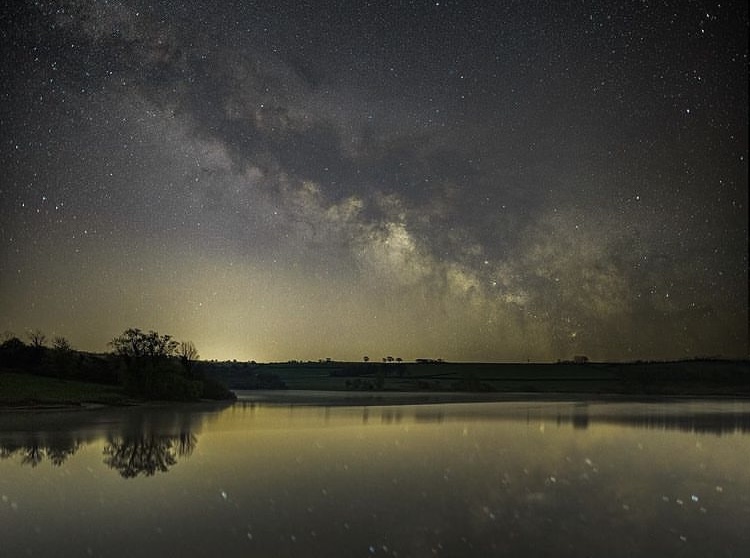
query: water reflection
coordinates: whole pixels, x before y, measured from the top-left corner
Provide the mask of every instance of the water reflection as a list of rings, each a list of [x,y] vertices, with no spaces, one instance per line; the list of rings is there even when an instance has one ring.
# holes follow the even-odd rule
[[[204,415],[193,408],[170,408],[144,408],[95,412],[41,413],[8,413],[0,416],[0,460],[17,459],[22,466],[36,467],[45,460],[55,467],[60,467],[83,447],[104,439],[103,454],[103,463],[116,471],[125,479],[168,472],[180,459],[188,458],[194,451],[198,442],[197,432],[201,428]]]
[[[104,438],[103,463],[116,471],[125,479],[168,472],[179,460],[189,458],[197,447],[199,431],[204,415],[189,408],[130,409],[126,411],[107,411],[94,415],[86,413],[48,414],[0,414],[0,460],[17,458],[21,465],[35,467],[46,460],[56,467],[61,466],[83,446]],[[498,421],[553,421],[559,426],[569,425],[579,431],[598,425],[612,425],[639,429],[668,430],[717,435],[750,432],[750,413],[745,405],[728,402],[712,404],[690,402],[679,405],[644,403],[529,403],[507,402],[478,404],[432,405],[361,407],[361,424],[399,425],[404,422],[421,423],[436,423],[492,419]],[[350,416],[355,407],[328,406],[322,408],[324,423]],[[266,404],[241,400],[234,404],[234,409],[251,416]],[[288,405],[290,414],[301,408],[294,405]],[[14,429],[8,431],[11,417]]]
[[[27,436],[15,436],[6,438],[0,437],[0,459],[7,459],[19,456],[21,464],[35,467],[47,458],[55,466],[60,466],[81,447],[81,441],[67,437],[49,437],[41,433],[31,433]]]
[[[687,432],[713,434],[750,433],[750,412],[747,401],[741,400],[727,400],[707,401],[703,400],[631,402],[509,401],[500,402],[436,404],[364,406],[356,406],[356,399],[342,399],[346,404],[300,406],[304,401],[303,396],[295,393],[292,397],[296,404],[285,403],[281,404],[266,401],[270,396],[263,394],[258,401],[251,394],[247,400],[242,393],[233,408],[252,415],[257,409],[269,406],[287,408],[291,413],[305,407],[323,409],[325,423],[335,417],[350,416],[353,409],[361,414],[361,423],[398,424],[403,422],[426,423],[441,423],[445,421],[487,420],[526,421],[554,421],[559,425],[570,425],[575,429],[583,430],[598,425],[613,425],[641,429],[677,430]],[[333,392],[334,401],[338,395]],[[389,402],[386,396],[382,401]],[[314,397],[313,402],[320,401]]]
[[[174,436],[154,435],[144,434],[136,436],[113,437],[108,439],[103,451],[105,465],[118,471],[123,478],[132,478],[139,475],[151,476],[158,472],[167,472],[181,458],[190,457],[197,443],[197,436],[188,430]],[[19,458],[20,465],[35,467],[46,459],[55,467],[61,466],[83,446],[79,440],[56,438],[50,441],[32,434],[28,442],[20,443],[13,440],[0,440],[0,459]]]
[[[296,409],[313,407],[323,409],[326,423],[334,417],[350,416],[353,408],[361,413],[361,424],[399,424],[403,422],[428,423],[440,423],[444,421],[470,420],[545,421],[553,420],[559,425],[571,425],[574,429],[583,430],[599,425],[616,425],[630,428],[672,430],[719,435],[750,432],[750,411],[745,400],[651,400],[638,402],[614,400],[610,401],[529,400],[453,402],[448,394],[444,396],[451,405],[440,404],[439,397],[443,394],[429,394],[423,398],[401,393],[379,393],[376,399],[339,392],[314,392],[311,396],[297,390],[279,393],[257,392],[238,392],[239,399],[233,406],[245,412],[268,406],[288,408],[292,413]]]
[[[657,403],[539,401],[437,405],[369,406],[292,406],[243,401],[225,408],[106,409],[95,412],[25,414],[0,412],[0,519],[3,555],[183,556],[256,556],[328,558],[334,556],[465,556],[537,556],[547,558],[590,556],[745,556],[750,545],[750,474],[746,465],[750,449],[750,402],[683,401],[671,404]]]
[[[618,404],[586,403],[566,403],[534,405],[522,404],[525,409],[520,414],[526,422],[554,420],[558,426],[571,425],[574,429],[583,430],[599,425],[612,425],[641,429],[674,430],[704,434],[713,434],[750,433],[750,412],[744,404],[738,404],[735,410],[731,402],[715,404],[722,410],[713,410],[704,403],[682,404],[656,403],[622,403]],[[443,408],[428,406],[415,410],[413,418],[416,423],[437,423],[460,420],[483,420],[490,416],[496,420],[520,421],[518,404],[507,404],[493,407],[481,404],[481,413],[477,412],[478,405],[473,404],[463,413],[460,405],[447,414]],[[402,415],[395,415],[392,411],[384,410],[381,416],[381,423],[393,422],[395,416],[401,421]],[[371,418],[370,411],[364,410],[363,423]]]
[[[643,429],[668,430],[676,430],[701,434],[713,434],[718,435],[736,433],[746,434],[750,432],[750,413],[742,412],[704,412],[692,414],[681,414],[677,415],[663,412],[635,413],[627,413],[610,416],[592,416],[584,408],[567,415],[559,414],[557,418],[558,423],[562,424],[571,423],[574,428],[585,429],[592,424],[609,424]]]
[[[133,478],[139,475],[152,476],[158,472],[166,472],[177,463],[178,457],[187,457],[191,455],[197,443],[197,437],[189,431],[181,433],[177,436],[164,436],[144,435],[114,439],[109,439],[104,447],[104,464],[113,469],[117,470],[123,478]]]

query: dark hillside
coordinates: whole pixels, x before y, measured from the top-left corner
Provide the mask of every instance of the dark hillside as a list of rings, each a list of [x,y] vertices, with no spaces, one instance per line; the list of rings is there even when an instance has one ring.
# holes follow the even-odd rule
[[[750,395],[750,374],[748,361],[702,360],[687,360],[670,362],[599,363],[461,363],[439,362],[405,363],[353,363],[341,362],[303,363],[297,362],[264,364],[229,362],[200,364],[204,374],[223,382],[232,389],[370,390],[407,391],[535,392],[692,395]]]

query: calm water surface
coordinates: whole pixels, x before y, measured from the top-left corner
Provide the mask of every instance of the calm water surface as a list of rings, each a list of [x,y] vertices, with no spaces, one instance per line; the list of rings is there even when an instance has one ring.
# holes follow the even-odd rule
[[[677,556],[749,556],[750,549],[750,403],[723,401],[644,403],[566,401],[490,402],[384,406],[336,406],[275,404],[247,397],[235,404],[34,413],[0,413],[0,556],[199,556],[298,557]]]

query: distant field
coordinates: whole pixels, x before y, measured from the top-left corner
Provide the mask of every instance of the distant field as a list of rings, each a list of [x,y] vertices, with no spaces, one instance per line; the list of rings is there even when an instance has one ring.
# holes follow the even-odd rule
[[[690,361],[635,363],[588,363],[584,364],[564,363],[545,364],[447,363],[278,363],[268,364],[220,363],[207,369],[207,373],[234,389],[265,388],[256,382],[257,378],[277,377],[290,389],[327,390],[462,391],[590,393],[750,395],[750,373],[747,361]]]

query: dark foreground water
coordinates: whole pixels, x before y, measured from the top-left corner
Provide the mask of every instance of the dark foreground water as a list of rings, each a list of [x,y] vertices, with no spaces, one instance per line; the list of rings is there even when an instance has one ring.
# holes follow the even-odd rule
[[[475,403],[385,406],[335,406],[275,404],[246,400],[230,406],[196,406],[34,413],[0,413],[0,556],[188,556],[309,557],[666,556],[750,556],[750,406],[749,402],[587,403],[583,401]]]

